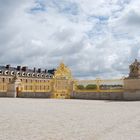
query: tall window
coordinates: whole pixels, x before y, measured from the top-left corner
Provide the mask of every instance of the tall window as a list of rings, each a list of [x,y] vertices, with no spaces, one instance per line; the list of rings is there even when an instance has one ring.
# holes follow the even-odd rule
[[[5,82],[5,78],[3,78],[3,84]]]

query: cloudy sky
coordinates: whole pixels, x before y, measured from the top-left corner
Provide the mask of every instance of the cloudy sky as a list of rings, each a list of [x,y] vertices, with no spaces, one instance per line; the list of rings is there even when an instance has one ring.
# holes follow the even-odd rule
[[[18,65],[28,65],[29,67],[54,68],[62,61],[71,68],[74,77],[84,79],[82,78],[91,79],[98,77],[103,78],[120,78],[128,74],[128,65],[136,58],[140,59],[140,0],[0,0],[0,65],[10,64],[15,66]]]

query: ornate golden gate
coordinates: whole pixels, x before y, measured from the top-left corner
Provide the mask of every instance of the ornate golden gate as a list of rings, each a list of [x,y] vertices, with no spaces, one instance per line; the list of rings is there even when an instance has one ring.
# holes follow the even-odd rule
[[[54,81],[53,94],[53,98],[70,98],[70,95],[72,91],[73,87],[73,82],[71,72],[69,68],[67,67],[62,63],[60,65],[55,72],[54,77]]]

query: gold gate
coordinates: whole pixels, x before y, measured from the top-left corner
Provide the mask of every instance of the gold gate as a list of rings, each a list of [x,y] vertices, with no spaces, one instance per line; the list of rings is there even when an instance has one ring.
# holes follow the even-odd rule
[[[53,98],[62,98],[60,99],[70,98],[70,94],[71,94],[73,88],[71,71],[62,63],[60,65],[55,72],[54,77],[54,81],[53,94]]]

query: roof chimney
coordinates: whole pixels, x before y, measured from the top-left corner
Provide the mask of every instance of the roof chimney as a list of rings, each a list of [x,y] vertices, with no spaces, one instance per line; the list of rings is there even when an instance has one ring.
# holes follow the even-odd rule
[[[36,72],[36,68],[34,66],[33,72],[35,73]]]
[[[8,66],[7,64],[5,68],[8,69],[10,68],[10,64],[8,64]]]
[[[24,71],[27,71],[28,68],[29,67],[26,66],[22,67],[23,72]]]
[[[38,73],[41,73],[41,68],[39,68],[38,71]]]
[[[47,73],[47,69],[45,69],[44,72]]]
[[[21,66],[17,66],[17,70],[20,71],[21,70]]]

